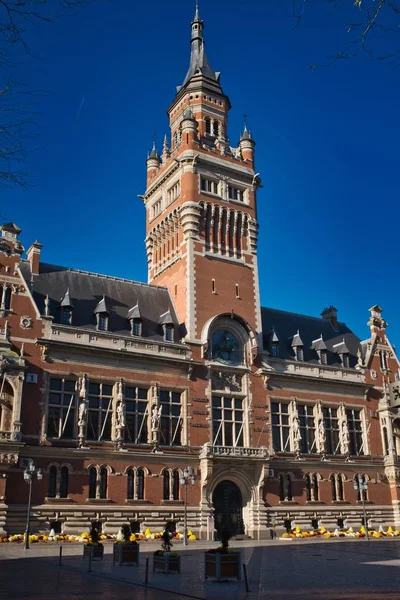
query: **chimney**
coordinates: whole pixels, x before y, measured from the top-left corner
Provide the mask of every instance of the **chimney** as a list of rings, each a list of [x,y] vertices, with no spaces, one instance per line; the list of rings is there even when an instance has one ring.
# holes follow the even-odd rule
[[[321,316],[324,319],[330,321],[331,324],[334,330],[337,330],[337,325],[338,323],[337,318],[337,314],[338,310],[332,305],[328,307],[327,307],[322,311]]]
[[[32,275],[39,275],[40,258],[41,249],[43,247],[37,239],[30,247],[27,252],[27,256],[30,263]]]

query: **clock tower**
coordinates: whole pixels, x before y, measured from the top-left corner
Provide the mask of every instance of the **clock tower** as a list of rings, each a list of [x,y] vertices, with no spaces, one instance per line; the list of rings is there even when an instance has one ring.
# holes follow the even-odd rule
[[[166,136],[161,153],[154,146],[147,160],[147,187],[144,197],[147,218],[146,239],[149,283],[169,287],[186,341],[192,343],[204,342],[211,321],[218,315],[237,317],[251,333],[253,347],[261,345],[261,325],[257,257],[257,218],[256,195],[259,179],[255,172],[254,153],[255,143],[246,124],[236,147],[231,146],[228,136],[228,115],[231,105],[221,86],[219,73],[212,69],[205,52],[203,32],[204,26],[197,7],[191,27],[191,47],[189,69],[168,110],[171,135],[169,144]],[[231,339],[222,340],[220,352],[235,353]]]

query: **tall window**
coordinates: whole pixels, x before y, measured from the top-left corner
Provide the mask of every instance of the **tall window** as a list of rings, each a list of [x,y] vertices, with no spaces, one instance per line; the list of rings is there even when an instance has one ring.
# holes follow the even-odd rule
[[[226,396],[213,396],[212,400],[213,414],[213,441],[214,445],[229,446],[243,446],[243,399]]]
[[[108,483],[108,473],[106,468],[102,467],[100,471],[100,498],[102,499],[106,499],[107,497]]]
[[[275,451],[281,452],[290,450],[289,443],[289,432],[290,428],[289,425],[288,404],[277,402],[271,402],[272,429],[273,447]]]
[[[319,485],[318,478],[317,474],[314,473],[312,476],[311,481],[313,496],[314,501],[319,501]]]
[[[361,413],[361,409],[346,409],[346,415],[348,424],[350,439],[350,453],[353,455],[361,455],[365,454],[363,446],[362,426]]]
[[[97,471],[95,467],[91,467],[89,471],[89,499],[95,499],[96,497],[97,476]]]
[[[55,466],[51,466],[49,472],[48,493],[48,497],[50,498],[54,498],[56,497],[57,477],[57,467]]]
[[[132,318],[131,331],[133,336],[135,336],[140,337],[142,334],[142,320],[139,318],[134,318],[133,320]]]
[[[181,445],[182,416],[181,393],[163,390],[160,393],[160,403],[162,407],[161,420],[161,430],[160,443],[163,445]]]
[[[125,435],[125,441],[130,443],[137,444],[139,443],[144,444],[148,442],[147,410],[148,402],[147,403],[148,390],[144,388],[125,386],[125,393],[126,420]]]
[[[278,357],[279,355],[279,345],[275,342],[271,344],[271,353],[272,357]]]
[[[205,128],[206,134],[207,134],[211,135],[212,131],[211,130],[211,119],[209,117],[205,117]]]
[[[137,496],[139,500],[145,499],[144,498],[144,470],[142,469],[138,469],[137,472],[136,478],[137,492]]]
[[[134,497],[134,470],[130,468],[127,472],[127,499],[133,499]]]
[[[163,499],[165,500],[169,500],[170,498],[170,475],[169,471],[165,470],[163,476]]]
[[[174,340],[174,328],[173,324],[165,324],[164,327],[164,335],[165,341],[173,342]]]
[[[292,487],[291,478],[289,474],[285,473],[281,473],[279,476],[279,493],[281,501],[292,501]]]
[[[213,126],[213,132],[214,136],[218,137],[220,132],[220,126],[219,121],[215,120],[214,119]]]
[[[173,479],[172,492],[173,500],[179,500],[179,490],[180,482],[179,471],[175,470],[173,473]]]
[[[88,396],[89,404],[88,416],[87,435],[88,440],[111,440],[112,397],[112,385],[101,383],[89,383],[89,392]]]
[[[304,347],[298,346],[296,348],[296,359],[299,361],[303,361],[304,359],[304,353],[303,348]]]
[[[63,498],[67,498],[68,496],[68,484],[69,474],[68,467],[64,466],[61,468],[60,481],[60,497]]]
[[[315,420],[313,411],[313,407],[309,405],[299,405],[298,407],[299,423],[301,436],[300,445],[302,453],[308,453],[315,452]]]
[[[98,316],[98,330],[103,331],[107,331],[108,329],[108,314],[106,313],[99,313]]]
[[[0,286],[0,306],[3,302],[4,308],[6,310],[10,309],[11,297],[11,287],[8,287],[4,286],[4,287]]]
[[[343,481],[344,477],[342,474],[338,474],[337,477],[337,498],[339,501],[343,501],[344,499],[344,492]]]
[[[364,485],[366,480],[365,475],[360,475],[356,474],[354,477],[354,480],[357,486],[357,501],[361,502],[362,498],[363,497],[367,502],[368,498],[367,495],[367,490],[364,489]]]
[[[330,476],[331,488],[332,497],[332,501],[337,501],[336,479],[336,478],[334,474],[331,474]]]
[[[310,475],[307,474],[305,478],[306,486],[306,497],[307,501],[311,501],[312,499],[311,489],[312,487],[311,479]]]
[[[75,381],[62,378],[51,378],[50,383],[49,400],[47,426],[47,436],[58,438],[71,438],[75,437],[76,400],[75,387]]]
[[[324,420],[324,424],[326,437],[326,448],[328,454],[336,454],[340,453],[339,434],[339,425],[338,420],[337,409],[332,407],[323,407]]]
[[[130,468],[127,472],[127,499],[136,499],[140,500],[144,499],[144,469],[138,469],[135,473],[134,469]]]
[[[330,479],[331,483],[332,497],[332,501],[344,501],[344,493],[343,480],[344,478],[342,474],[331,474]]]

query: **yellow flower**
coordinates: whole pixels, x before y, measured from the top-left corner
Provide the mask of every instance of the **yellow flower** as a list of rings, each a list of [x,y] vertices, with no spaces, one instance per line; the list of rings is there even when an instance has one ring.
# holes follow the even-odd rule
[[[193,534],[192,534],[188,536],[188,539],[192,541],[196,540],[197,539],[195,535]]]
[[[131,541],[136,541],[136,536],[133,532],[130,536],[130,541],[133,542]]]

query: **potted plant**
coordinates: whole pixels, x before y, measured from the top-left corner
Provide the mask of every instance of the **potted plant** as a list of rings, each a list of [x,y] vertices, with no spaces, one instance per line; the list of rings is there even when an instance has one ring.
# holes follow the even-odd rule
[[[180,555],[176,552],[171,552],[172,543],[171,538],[171,534],[167,529],[163,532],[162,537],[161,550],[155,551],[153,557],[153,571],[162,571],[166,574],[171,573],[180,573]]]
[[[89,542],[84,545],[84,549],[83,558],[91,556],[92,560],[98,558],[103,560],[104,554],[104,547],[100,540],[100,535],[97,528],[93,527],[90,530],[89,538]]]
[[[127,524],[122,526],[121,530],[117,537],[117,542],[113,544],[113,564],[118,563],[119,566],[126,564],[139,564],[139,545],[136,540],[135,534],[131,534],[131,527]]]
[[[224,529],[221,533],[221,546],[215,549],[210,550],[205,553],[205,579],[213,578],[219,581],[231,578],[241,579],[241,556],[239,551],[229,548],[229,541],[231,536],[228,530]]]

